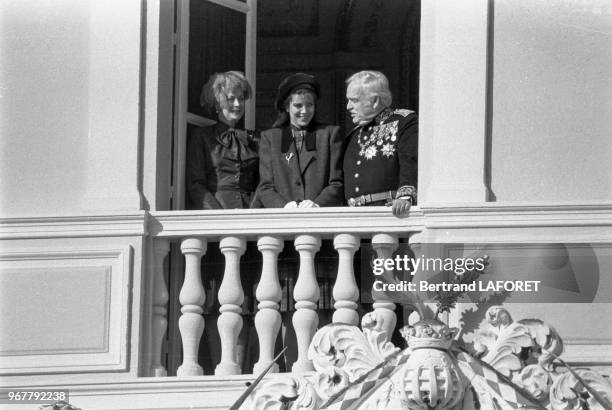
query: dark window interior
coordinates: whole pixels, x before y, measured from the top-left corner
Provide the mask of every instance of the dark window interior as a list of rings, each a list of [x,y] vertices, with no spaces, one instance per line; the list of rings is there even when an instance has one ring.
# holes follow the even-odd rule
[[[321,83],[323,93],[316,112],[321,121],[342,125],[344,129],[351,126],[350,118],[346,115],[345,80],[350,74],[363,69],[380,70],[388,76],[394,99],[394,106],[418,111],[420,1],[392,0],[259,0],[257,14],[257,40],[256,127],[263,130],[270,127],[275,117],[274,101],[278,84],[287,75],[297,72],[304,72],[315,75]],[[206,1],[191,1],[189,49],[189,112],[213,118],[215,113],[207,113],[200,105],[201,87],[212,73],[236,69],[245,71],[245,39],[246,19],[243,14]]]

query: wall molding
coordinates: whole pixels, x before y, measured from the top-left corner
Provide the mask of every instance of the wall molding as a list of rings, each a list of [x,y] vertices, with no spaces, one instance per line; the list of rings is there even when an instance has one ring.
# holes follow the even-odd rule
[[[426,220],[425,224],[427,228],[441,229],[446,228],[509,227],[513,226],[526,227],[577,226],[612,226],[612,204],[590,203],[568,203],[562,204],[540,203],[492,203],[464,204],[446,204],[429,204],[421,207]]]
[[[76,380],[60,384],[44,383],[27,383],[29,389],[69,389],[70,403],[77,407],[85,409],[219,409],[227,409],[247,387],[246,383],[253,381],[254,377],[250,375],[222,377],[218,376],[195,376],[185,380],[174,377],[152,378],[141,378],[119,382],[110,375],[107,380],[91,383]],[[4,387],[24,387],[24,383],[12,385],[4,383]],[[280,377],[278,375],[268,375],[265,379]]]
[[[608,339],[600,340],[592,340],[575,342],[570,339],[565,341],[565,350],[563,356],[564,360],[570,363],[576,363],[583,367],[585,364],[612,363],[612,341]]]
[[[102,280],[105,289],[101,300],[93,301],[99,305],[94,313],[103,317],[102,323],[92,323],[101,333],[102,340],[98,340],[96,344],[88,347],[68,344],[58,349],[49,349],[29,348],[16,349],[12,346],[3,344],[4,354],[0,358],[0,374],[5,375],[32,374],[128,371],[129,317],[131,298],[133,256],[133,246],[99,245],[74,245],[69,252],[55,245],[44,246],[43,242],[37,241],[36,247],[23,251],[0,253],[0,260],[2,264],[0,275],[14,275],[15,279],[28,274],[24,283],[34,280],[39,275],[50,277],[65,274],[97,275],[98,281]],[[69,323],[65,329],[60,326],[61,318],[58,318],[58,327],[53,330],[36,335],[41,339],[62,337],[62,332],[70,331]],[[24,292],[17,280],[13,289],[6,282],[3,287],[3,292]],[[64,310],[62,303],[48,305],[45,310],[59,314]],[[72,294],[80,289],[70,289],[70,283],[64,283],[61,287]],[[5,320],[10,320],[11,312],[6,312],[4,316]],[[29,303],[27,295],[23,293],[24,303]],[[5,332],[3,342],[10,343]],[[64,303],[71,298],[63,297]],[[45,297],[54,298],[53,294]]]
[[[32,239],[88,237],[131,236],[143,236],[147,234],[145,221],[147,217],[145,210],[127,213],[118,213],[40,217],[0,218],[0,240],[11,239]]]
[[[612,243],[612,204],[576,203],[553,204],[549,203],[485,203],[472,205],[460,204],[428,204],[422,208],[425,220],[425,228],[422,242],[491,242],[524,242],[528,243],[541,242]]]

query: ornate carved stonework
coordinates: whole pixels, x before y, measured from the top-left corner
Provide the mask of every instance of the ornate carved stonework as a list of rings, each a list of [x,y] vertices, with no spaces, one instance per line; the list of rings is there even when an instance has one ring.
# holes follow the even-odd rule
[[[361,330],[354,326],[342,324],[334,324],[323,327],[315,335],[309,349],[308,357],[313,363],[316,371],[301,375],[288,374],[266,380],[254,390],[241,409],[352,409],[473,410],[541,409],[561,410],[612,409],[612,384],[609,379],[590,370],[569,368],[559,357],[563,350],[562,340],[553,328],[538,319],[514,320],[503,306],[493,306],[486,312],[487,323],[476,332],[473,352],[454,339],[458,332],[435,319],[425,319],[401,330],[409,346],[403,351],[388,342],[380,321],[373,312],[364,316]]]

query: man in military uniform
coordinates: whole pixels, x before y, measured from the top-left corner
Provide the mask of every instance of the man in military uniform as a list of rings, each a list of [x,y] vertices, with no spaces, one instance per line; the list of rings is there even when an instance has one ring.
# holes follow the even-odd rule
[[[347,136],[343,166],[345,182],[345,198],[349,206],[391,205],[394,216],[402,216],[407,214],[412,204],[416,204],[418,132],[418,122],[416,114],[412,111],[403,109],[390,109],[392,97],[386,76],[378,71],[361,71],[347,79],[347,108],[351,115],[356,126]]]

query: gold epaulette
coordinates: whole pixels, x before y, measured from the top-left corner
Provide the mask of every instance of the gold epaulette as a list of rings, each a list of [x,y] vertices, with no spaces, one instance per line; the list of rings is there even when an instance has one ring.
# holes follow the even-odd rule
[[[406,117],[411,114],[415,112],[414,111],[406,109],[395,109],[393,113],[396,114],[400,115],[404,117]]]

